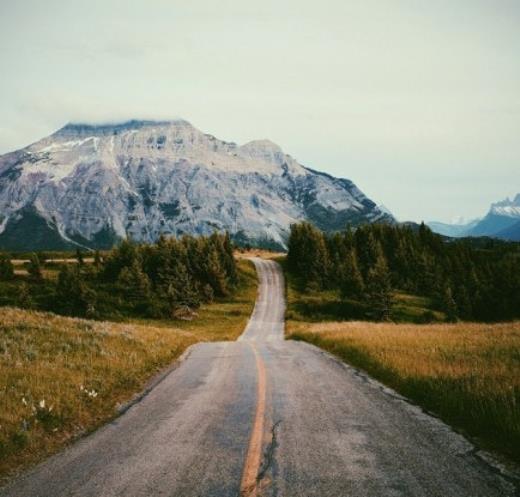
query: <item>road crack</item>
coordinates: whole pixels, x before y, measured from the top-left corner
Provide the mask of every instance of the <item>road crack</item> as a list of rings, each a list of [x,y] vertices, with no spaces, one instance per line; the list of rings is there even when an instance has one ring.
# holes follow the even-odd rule
[[[272,466],[276,449],[278,447],[277,430],[282,421],[280,420],[274,423],[271,429],[271,439],[264,452],[262,462],[258,473],[253,484],[241,490],[240,497],[244,497],[261,496],[262,490],[269,486],[271,482],[267,477],[267,473]]]
[[[266,448],[264,454],[262,463],[258,474],[256,479],[258,486],[263,479],[264,479],[273,462],[276,449],[278,445],[277,436],[276,430],[283,420],[279,420],[274,423],[271,429],[271,441]]]

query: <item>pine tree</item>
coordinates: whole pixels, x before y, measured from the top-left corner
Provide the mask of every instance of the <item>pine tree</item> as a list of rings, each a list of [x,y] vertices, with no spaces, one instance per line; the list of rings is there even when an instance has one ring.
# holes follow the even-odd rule
[[[0,254],[0,280],[6,281],[12,279],[14,275],[14,268],[10,258],[7,254]]]
[[[414,287],[413,282],[413,275],[410,270],[411,258],[407,249],[407,245],[403,238],[403,234],[401,233],[401,235],[394,253],[394,258],[393,273],[395,274],[394,281],[397,287],[405,290],[409,290],[413,291]]]
[[[320,231],[313,229],[311,233],[311,246],[308,254],[314,253],[314,257],[310,256],[308,258],[307,273],[308,285],[310,288],[323,289],[327,286],[329,275],[329,264],[328,253],[323,234]]]
[[[224,296],[228,294],[228,289],[225,272],[221,265],[218,253],[214,244],[209,244],[208,251],[206,257],[206,267],[205,267],[208,283],[212,288],[216,296]]]
[[[223,246],[223,259],[224,267],[229,282],[231,286],[235,286],[238,280],[236,263],[234,255],[234,245],[232,241],[228,232],[223,235],[222,248]]]
[[[288,244],[289,248],[288,259],[288,267],[298,278],[301,286],[306,289],[320,290],[326,287],[328,283],[329,271],[329,256],[325,239],[324,234],[309,223],[304,222],[296,225],[292,225]]]
[[[358,256],[358,263],[364,279],[366,280],[369,271],[376,263],[379,257],[383,256],[383,252],[381,244],[375,236],[374,226],[362,226],[356,230],[354,237],[356,246],[356,252]]]
[[[36,281],[40,281],[43,279],[40,260],[37,254],[33,253],[30,257],[29,263],[27,267],[28,272],[31,278]]]
[[[328,254],[330,274],[328,283],[337,286],[341,286],[342,276],[342,269],[348,256],[349,256],[350,248],[347,244],[344,236],[339,233],[335,233],[331,236],[326,238],[326,245]]]
[[[461,318],[465,320],[469,320],[473,318],[473,313],[472,306],[468,291],[464,285],[460,285],[456,290],[455,296],[455,300],[457,305],[457,313]]]
[[[144,256],[144,263],[146,271],[153,283],[157,299],[161,303],[160,306],[167,315],[174,316],[179,308],[186,307],[192,308],[199,306],[201,297],[196,285],[193,273],[189,266],[188,252],[185,242],[172,239],[162,239],[149,254]]]
[[[392,302],[392,291],[388,267],[384,256],[380,254],[375,263],[368,271],[366,283],[367,289],[368,301],[371,307],[371,314],[376,320],[383,321],[389,320],[391,316]]]
[[[95,250],[94,255],[94,265],[97,269],[98,268],[101,266],[102,262],[101,256],[99,250]]]
[[[145,307],[148,302],[150,297],[151,287],[149,278],[143,271],[141,266],[136,259],[133,262],[131,267],[124,267],[120,273],[117,280],[117,284],[125,296],[128,302],[135,306],[141,307]]]
[[[444,289],[443,298],[443,310],[446,315],[446,320],[449,322],[456,322],[458,318],[457,315],[457,305],[453,297],[453,294],[450,286],[446,285]]]
[[[78,247],[76,250],[76,257],[78,265],[83,266],[84,264],[84,260],[82,252]]]
[[[106,280],[113,281],[118,277],[121,270],[125,267],[131,267],[135,259],[138,258],[139,252],[137,245],[129,240],[123,240],[119,246],[111,251],[104,264],[103,274]]]
[[[436,279],[434,258],[430,256],[425,250],[418,258],[417,262],[416,277],[416,290],[425,295],[431,295],[435,289],[436,283]]]
[[[350,249],[346,255],[345,259],[338,272],[339,274],[339,285],[342,298],[348,298],[357,299],[361,298],[364,292],[365,285],[357,263],[357,258],[354,249]]]

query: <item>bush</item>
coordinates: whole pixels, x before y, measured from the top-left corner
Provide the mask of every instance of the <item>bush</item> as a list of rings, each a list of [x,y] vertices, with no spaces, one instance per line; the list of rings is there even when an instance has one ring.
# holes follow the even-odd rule
[[[58,281],[56,287],[56,298],[55,303],[56,309],[68,315],[91,317],[95,317],[96,313],[96,292],[88,286],[82,275],[79,267],[69,267],[69,264],[64,264],[62,267],[58,276]]]

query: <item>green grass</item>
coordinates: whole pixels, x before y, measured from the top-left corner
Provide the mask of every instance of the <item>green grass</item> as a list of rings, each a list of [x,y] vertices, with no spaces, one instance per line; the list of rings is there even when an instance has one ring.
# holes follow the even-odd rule
[[[426,325],[358,322],[341,322],[307,323],[300,321],[287,321],[287,331],[290,338],[309,342],[334,354],[346,362],[361,369],[440,417],[453,426],[476,439],[480,445],[520,464],[520,323],[485,324],[467,323]]]
[[[407,323],[414,323],[423,324],[426,322],[441,322],[445,321],[445,314],[433,308],[431,299],[402,292],[393,292],[394,304],[392,308],[392,320],[396,322]]]
[[[257,290],[256,272],[250,261],[238,261],[239,275],[239,286],[232,296],[201,307],[191,321],[128,319],[124,322],[96,321],[58,316],[54,314],[6,307],[0,308],[0,477],[5,477],[14,471],[31,465],[58,450],[73,439],[98,427],[117,415],[117,406],[132,398],[152,376],[170,364],[190,345],[202,341],[234,340],[241,334],[253,309]]]

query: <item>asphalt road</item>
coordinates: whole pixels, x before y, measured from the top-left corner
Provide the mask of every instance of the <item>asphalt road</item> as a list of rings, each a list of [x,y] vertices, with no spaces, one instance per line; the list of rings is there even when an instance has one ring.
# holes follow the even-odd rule
[[[116,420],[30,471],[0,491],[1,496],[19,497],[104,496],[131,496],[222,497],[226,496],[363,497],[429,496],[450,497],[487,497],[519,495],[512,481],[484,462],[472,445],[445,425],[358,371],[343,365],[322,351],[306,344],[283,340],[284,286],[281,271],[276,263],[257,259],[256,264],[261,283],[256,308],[246,329],[238,342],[202,344],[192,347],[183,361],[154,388]]]

